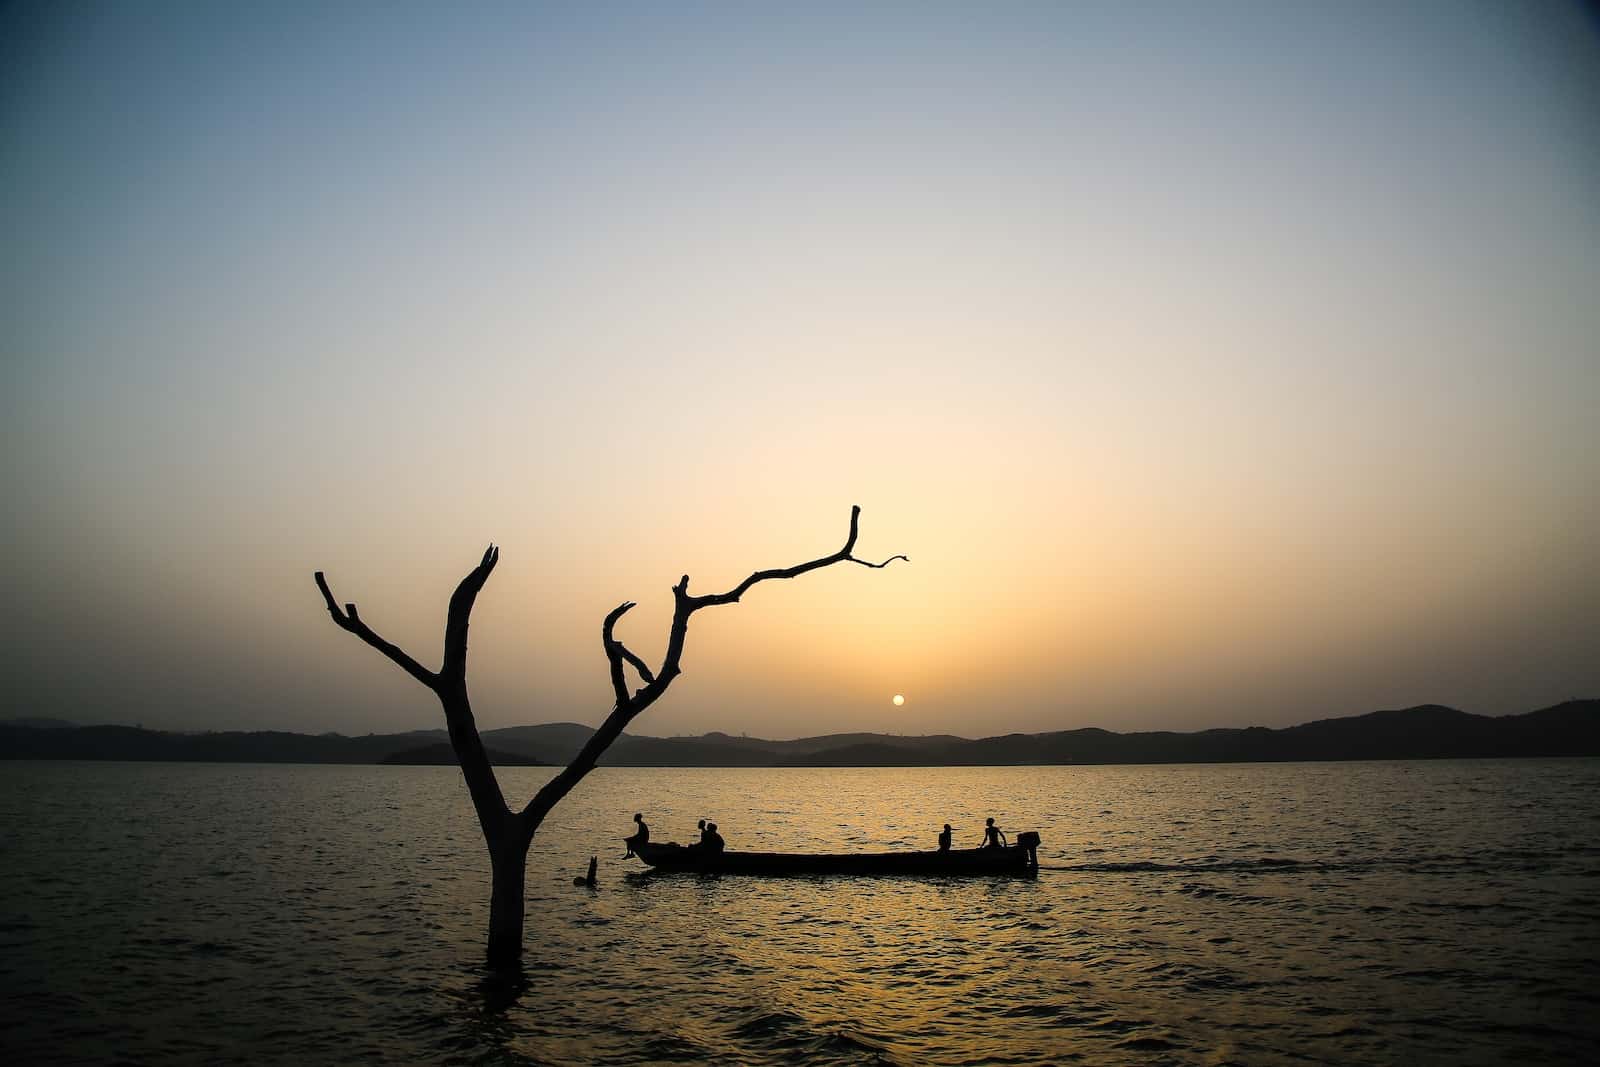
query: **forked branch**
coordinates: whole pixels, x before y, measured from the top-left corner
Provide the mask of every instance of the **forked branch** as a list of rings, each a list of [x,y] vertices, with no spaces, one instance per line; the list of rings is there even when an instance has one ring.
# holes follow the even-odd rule
[[[673,589],[675,603],[666,656],[659,672],[653,676],[639,658],[613,637],[617,620],[635,605],[625,601],[606,616],[602,628],[603,644],[609,663],[615,707],[567,767],[550,780],[529,802],[522,815],[534,826],[595,766],[600,755],[619,737],[628,723],[662,696],[681,671],[680,664],[690,616],[700,608],[736,602],[752,586],[764,580],[785,579],[840,562],[856,562],[879,570],[897,558],[909,562],[908,556],[894,555],[877,564],[855,558],[852,554],[858,535],[859,505],[851,510],[849,533],[843,548],[833,554],[790,567],[757,571],[727,593],[692,597],[688,592],[689,577],[685,574]],[[632,664],[647,684],[632,695],[628,692],[623,666],[624,662]]]
[[[475,724],[465,683],[468,623],[474,602],[499,558],[498,548],[490,544],[478,566],[462,579],[452,596],[447,616],[443,664],[439,672],[429,671],[401,649],[380,636],[361,619],[354,603],[348,603],[341,612],[322,571],[315,572],[315,581],[336,624],[361,638],[412,675],[438,697],[444,710],[449,735],[485,836],[491,842],[499,839],[510,814]]]
[[[613,637],[615,622],[636,604],[632,602],[624,602],[606,616],[602,628],[603,647],[608,658],[613,689],[618,707],[630,700],[623,667],[624,662],[632,665],[646,684],[653,682],[656,678],[642,660]]]
[[[317,571],[314,576],[334,622],[343,629],[356,635],[390,659],[428,688],[437,691],[439,683],[439,675],[423,667],[407,653],[375,632],[360,618],[355,603],[348,603],[342,612],[327,583],[323,572]]]

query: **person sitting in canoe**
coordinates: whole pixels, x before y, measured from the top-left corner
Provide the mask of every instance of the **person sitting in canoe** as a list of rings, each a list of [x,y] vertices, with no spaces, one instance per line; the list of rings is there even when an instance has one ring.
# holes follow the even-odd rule
[[[986,818],[985,837],[985,842],[982,848],[997,849],[1004,847],[1006,843],[1005,835],[1001,831],[994,823],[994,818]]]
[[[712,853],[720,853],[724,850],[725,844],[724,840],[717,830],[717,824],[707,822],[701,844],[708,851]]]
[[[649,839],[649,826],[644,822],[640,813],[634,813],[633,820],[637,825],[636,834],[624,839],[627,849],[624,858],[632,857],[635,853],[636,846],[648,843]]]
[[[943,830],[938,836],[938,851],[941,853],[949,852],[951,848],[952,836],[952,830],[950,824],[944,824]]]

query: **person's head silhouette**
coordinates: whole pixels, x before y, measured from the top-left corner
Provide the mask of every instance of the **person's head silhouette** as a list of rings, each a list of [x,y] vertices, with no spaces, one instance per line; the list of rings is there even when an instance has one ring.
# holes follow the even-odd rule
[[[633,820],[637,823],[642,822],[642,813],[635,813],[633,816]]]
[[[986,819],[986,826],[994,826],[994,820],[992,817]]]
[[[943,824],[943,830],[947,832],[951,832],[951,828],[950,824]]]

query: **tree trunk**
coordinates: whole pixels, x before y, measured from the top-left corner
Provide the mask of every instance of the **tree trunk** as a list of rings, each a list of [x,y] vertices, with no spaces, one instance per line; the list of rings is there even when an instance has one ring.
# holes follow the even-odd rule
[[[525,870],[531,835],[525,836],[515,825],[507,827],[500,835],[500,841],[490,843],[492,880],[487,957],[488,965],[495,968],[512,968],[519,965],[523,947]],[[520,821],[513,817],[506,821],[513,824]]]

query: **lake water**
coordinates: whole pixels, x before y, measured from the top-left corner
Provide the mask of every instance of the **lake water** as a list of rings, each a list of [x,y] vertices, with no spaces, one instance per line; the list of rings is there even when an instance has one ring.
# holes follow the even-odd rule
[[[1262,765],[909,769],[601,769],[561,805],[535,840],[528,876],[527,983],[516,992],[483,980],[488,867],[476,823],[456,768],[6,762],[0,784],[0,1021],[9,1063],[432,1062],[455,1063],[1421,1063],[1594,1062],[1600,1042],[1600,760]],[[732,849],[930,848],[941,823],[955,823],[958,846],[976,844],[985,814],[1010,831],[1039,829],[1045,870],[1035,880],[755,879],[643,875],[618,842],[642,810],[657,840],[690,840],[698,816],[717,820]],[[523,767],[499,772],[508,797],[527,797],[550,771]],[[600,854],[599,889],[574,888],[592,852]]]

